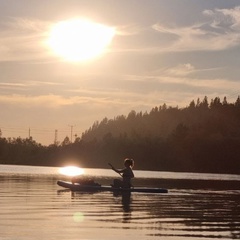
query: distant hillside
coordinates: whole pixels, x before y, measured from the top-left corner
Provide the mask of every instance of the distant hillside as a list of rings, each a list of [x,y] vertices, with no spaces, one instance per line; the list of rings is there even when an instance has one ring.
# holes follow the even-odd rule
[[[207,172],[229,172],[240,173],[240,99],[238,97],[235,103],[228,103],[226,97],[222,101],[217,97],[209,102],[206,96],[201,102],[199,99],[191,102],[188,107],[180,109],[177,107],[167,107],[165,104],[159,107],[154,107],[149,113],[145,113],[132,111],[126,116],[121,115],[109,120],[106,118],[99,122],[95,122],[94,125],[83,134],[81,140],[83,146],[88,146],[91,150],[91,159],[97,159],[103,164],[106,160],[110,161],[114,161],[119,164],[119,159],[126,157],[133,157],[136,161],[136,167],[141,169],[160,170],[188,171]]]
[[[95,122],[92,127],[83,133],[81,138],[77,138],[72,144],[67,137],[60,145],[52,145],[44,147],[30,139],[6,139],[0,138],[0,163],[56,166],[73,163],[77,163],[83,167],[97,167],[106,168],[109,161],[117,167],[121,167],[123,159],[127,157],[135,158],[135,169],[169,171],[204,172],[227,173],[235,173],[240,174],[240,97],[233,103],[228,103],[226,97],[222,101],[217,97],[209,101],[206,96],[203,100],[192,101],[186,108],[169,107],[164,104],[158,107],[154,107],[150,112],[145,113],[132,111],[126,116],[121,115],[111,119],[106,118],[99,122]]]

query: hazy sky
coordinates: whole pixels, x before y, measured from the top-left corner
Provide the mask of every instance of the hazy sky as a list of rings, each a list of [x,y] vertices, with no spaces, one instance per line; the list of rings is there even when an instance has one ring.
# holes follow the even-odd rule
[[[239,75],[240,63],[240,1],[211,0],[82,0],[0,0],[0,126],[3,137],[28,137],[29,132],[36,141],[46,144],[54,143],[55,130],[58,130],[58,141],[62,141],[65,136],[70,136],[71,125],[74,133],[80,136],[82,132],[88,129],[96,120],[100,121],[105,117],[110,119],[122,114],[127,115],[131,110],[142,111],[149,111],[154,107],[165,103],[169,106],[187,107],[191,100],[201,99],[206,95],[209,100],[218,96],[222,99],[225,95],[229,102],[234,102],[240,93],[240,79]],[[54,54],[45,43],[48,38],[51,26],[61,21],[74,18],[85,18],[115,28],[116,34],[106,52],[99,57],[90,61],[81,63],[67,61]]]

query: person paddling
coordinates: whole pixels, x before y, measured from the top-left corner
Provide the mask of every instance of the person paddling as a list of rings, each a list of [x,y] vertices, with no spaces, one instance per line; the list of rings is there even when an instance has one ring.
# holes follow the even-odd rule
[[[134,176],[132,169],[134,165],[134,160],[132,159],[127,158],[124,160],[124,164],[125,168],[119,170],[112,166],[113,165],[109,163],[112,169],[113,170],[122,176],[122,180],[116,179],[115,178],[112,186],[115,187],[130,188],[132,187],[131,180]]]

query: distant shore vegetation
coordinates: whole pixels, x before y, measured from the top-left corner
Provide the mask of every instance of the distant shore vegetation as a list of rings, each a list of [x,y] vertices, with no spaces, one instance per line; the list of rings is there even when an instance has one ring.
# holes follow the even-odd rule
[[[222,100],[218,97],[214,98],[209,101],[207,97],[201,100],[199,99],[191,101],[188,106],[184,108],[172,107],[165,104],[153,108],[148,112],[141,112],[131,111],[127,116],[121,115],[117,116],[113,119],[104,118],[101,122],[96,121],[92,126],[73,142],[67,137],[60,143],[44,146],[34,141],[31,137],[26,139],[18,138],[0,138],[0,164],[34,165],[39,166],[59,166],[76,164],[82,167],[93,168],[106,168],[109,161],[117,167],[121,167],[124,158],[129,157],[135,159],[135,169],[143,170],[166,171],[240,174],[240,98],[238,97],[234,103],[228,103],[226,96]]]

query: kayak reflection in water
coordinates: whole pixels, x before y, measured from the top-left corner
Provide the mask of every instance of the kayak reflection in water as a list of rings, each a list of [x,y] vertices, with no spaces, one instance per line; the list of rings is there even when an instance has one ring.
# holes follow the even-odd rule
[[[134,160],[132,159],[127,158],[124,160],[124,164],[125,168],[119,170],[114,167],[110,164],[109,164],[113,170],[122,176],[122,180],[118,179],[114,179],[114,181],[112,187],[120,188],[129,188],[133,187],[131,183],[131,179],[135,177],[134,176],[132,169],[134,165]]]

